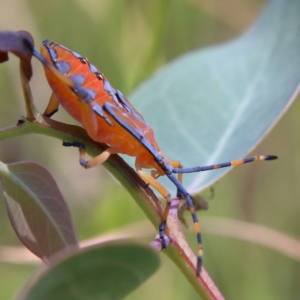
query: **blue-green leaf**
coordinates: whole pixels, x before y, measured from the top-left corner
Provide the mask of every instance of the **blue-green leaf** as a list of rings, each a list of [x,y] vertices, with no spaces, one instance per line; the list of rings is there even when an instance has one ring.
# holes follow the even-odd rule
[[[295,92],[300,81],[300,0],[274,0],[269,2],[261,15],[251,29],[239,38],[225,44],[189,53],[177,59],[147,81],[137,89],[130,99],[153,128],[158,142],[163,152],[172,160],[180,160],[185,166],[208,165],[244,157],[256,145],[278,120],[295,98]],[[191,175],[186,175],[184,181],[190,191],[198,191],[211,184],[226,173],[229,169],[224,169]],[[269,154],[276,154],[276,149],[268,149]]]

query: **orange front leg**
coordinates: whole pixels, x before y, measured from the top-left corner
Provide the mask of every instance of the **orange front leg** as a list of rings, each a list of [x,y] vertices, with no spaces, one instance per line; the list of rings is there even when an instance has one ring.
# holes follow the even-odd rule
[[[82,166],[87,169],[90,168],[94,167],[103,163],[107,160],[112,153],[110,148],[107,149],[97,156],[89,160],[86,160],[85,157],[86,152],[84,144],[76,142],[70,143],[72,142],[63,142],[63,146],[68,147],[75,147],[79,148],[80,154],[79,161],[81,166]]]
[[[157,180],[147,173],[141,170],[136,171],[140,177],[160,193],[162,197],[166,199],[166,206],[163,214],[162,221],[159,227],[159,235],[162,242],[162,247],[165,248],[167,247],[166,242],[164,236],[164,232],[166,225],[167,218],[168,216],[172,201],[171,196],[171,195],[167,189],[160,183]]]
[[[47,107],[43,114],[45,116],[50,118],[53,115],[58,111],[59,103],[59,102],[55,94],[53,92],[52,94]]]

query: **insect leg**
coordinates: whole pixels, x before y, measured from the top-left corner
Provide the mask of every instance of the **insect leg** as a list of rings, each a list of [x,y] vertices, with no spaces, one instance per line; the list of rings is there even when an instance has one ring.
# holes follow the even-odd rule
[[[178,180],[174,174],[170,173],[166,173],[166,175],[175,185],[186,200],[189,209],[192,216],[193,221],[194,225],[194,229],[196,233],[197,237],[197,243],[198,247],[197,256],[197,260],[196,275],[199,276],[200,274],[202,263],[203,252],[202,239],[200,226],[198,220],[192,198],[191,196],[183,186]]]
[[[174,168],[178,168],[182,169],[183,167],[183,165],[179,162],[181,161],[170,161],[171,166]],[[178,173],[177,177],[179,182],[182,184],[183,180],[183,173]],[[180,198],[184,198],[182,194],[180,192],[178,188],[177,189],[177,197]]]
[[[171,201],[172,203],[171,195],[167,189],[154,178],[150,175],[142,170],[138,170],[137,172],[140,177],[160,193],[166,200],[166,206],[163,214],[162,221],[159,227],[159,235],[162,242],[163,249],[167,247],[166,242],[164,236],[164,232],[166,225],[167,218],[171,207]]]
[[[198,247],[197,262],[196,274],[199,275],[201,270],[203,250],[202,249],[202,240],[199,223],[197,218],[191,196],[189,194],[185,189],[177,178],[172,172],[174,168],[156,151],[149,141],[139,134],[129,123],[124,120],[124,117],[120,115],[117,108],[109,103],[105,103],[104,107],[107,112],[125,129],[134,137],[152,154],[154,158],[159,164],[164,166],[163,168],[167,177],[174,183],[177,188],[179,192],[186,200],[193,218],[194,226],[197,236]],[[140,170],[138,170],[138,174],[151,185],[154,187],[158,187],[157,191],[163,194],[167,200],[166,210],[163,217],[163,221],[161,224],[159,231],[163,234],[164,228],[168,213],[170,209],[171,199],[167,190],[160,184],[150,175],[146,175]]]
[[[170,161],[171,166],[174,168],[181,168],[179,169],[183,168],[183,165],[179,162],[181,161]],[[156,179],[160,176],[157,170],[152,170],[151,172],[151,176]],[[183,173],[178,173],[178,179],[181,184],[183,181]],[[177,197],[179,198],[183,198],[183,197],[177,188]]]
[[[179,192],[186,200],[188,204],[189,209],[193,218],[194,226],[197,236],[198,249],[196,274],[199,275],[201,270],[202,262],[203,251],[202,246],[202,239],[200,230],[200,226],[196,215],[194,206],[191,197],[174,174],[172,174],[174,168],[163,158],[159,154],[154,148],[149,141],[139,134],[139,132],[132,127],[131,124],[124,119],[124,116],[120,116],[120,114],[117,108],[109,103],[105,103],[104,106],[105,110],[125,129],[143,145],[153,156],[156,161],[160,164],[162,163],[164,166],[163,168],[167,177],[174,183],[177,188]],[[166,210],[163,219],[167,220],[167,216],[170,209],[171,200],[168,196],[168,191],[150,175],[144,175],[145,173],[138,169],[138,174],[147,182],[155,188],[157,185],[158,189],[161,194],[166,196],[167,201]],[[163,234],[165,223],[167,221],[162,221],[159,232]]]
[[[112,153],[111,154],[110,148],[107,149],[97,156],[89,160],[86,160],[85,157],[86,152],[84,144],[76,142],[71,143],[69,142],[63,142],[63,146],[68,147],[75,147],[79,148],[80,155],[79,159],[80,165],[87,169],[87,168],[91,168],[103,163],[104,162],[107,160]]]
[[[59,102],[55,94],[53,92],[52,94],[47,107],[43,114],[45,116],[50,118],[53,115],[58,111],[59,103]]]
[[[181,161],[170,161],[171,166],[174,168],[178,168],[182,169],[183,167],[183,165],[179,162]],[[151,170],[151,176],[156,179],[160,176],[157,170]],[[183,181],[183,173],[178,173],[178,179],[180,182],[181,184]]]
[[[171,166],[174,168],[178,168],[182,169],[183,167],[183,166],[180,161],[170,161]],[[183,173],[178,173],[178,179],[181,184],[183,181]]]
[[[207,197],[205,197],[201,195],[197,195],[193,196],[193,203],[196,211],[202,210],[206,210],[210,207],[209,206],[208,200],[210,200],[214,198],[214,188],[212,185],[210,188],[210,195]],[[185,202],[179,207],[178,212],[178,219],[183,223],[181,224],[185,225],[187,229],[189,227],[184,216],[184,212],[189,209],[187,202]]]

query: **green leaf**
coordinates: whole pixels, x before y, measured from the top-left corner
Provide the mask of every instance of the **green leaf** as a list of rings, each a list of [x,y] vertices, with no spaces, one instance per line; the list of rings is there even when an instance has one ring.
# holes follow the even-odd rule
[[[90,299],[111,299],[115,300],[124,298],[128,294],[140,285],[158,269],[159,265],[159,257],[151,248],[144,246],[125,243],[108,243],[95,247],[87,248],[80,251],[64,260],[59,262],[47,270],[44,266],[26,286],[29,288],[21,293],[17,299],[35,300],[44,299]]]
[[[2,184],[5,202],[10,220],[15,231],[22,243],[31,251],[47,263],[49,258],[55,253],[70,246],[77,247],[77,240],[70,214],[68,208],[60,191],[56,183],[50,173],[43,167],[36,163],[30,162],[21,162],[10,164],[5,164],[0,161],[0,181]]]
[[[295,98],[295,92],[300,81],[300,0],[274,0],[269,2],[265,9],[253,27],[242,36],[228,43],[198,51],[191,52],[177,59],[151,78],[137,89],[130,99],[153,128],[158,142],[163,152],[172,160],[179,160],[187,167],[198,165],[209,165],[242,158],[251,150],[276,123]],[[198,191],[213,183],[226,173],[228,169],[217,170],[190,175],[185,175],[184,182],[190,191]],[[268,149],[269,154],[276,154],[276,149]],[[170,189],[170,183],[165,183]]]

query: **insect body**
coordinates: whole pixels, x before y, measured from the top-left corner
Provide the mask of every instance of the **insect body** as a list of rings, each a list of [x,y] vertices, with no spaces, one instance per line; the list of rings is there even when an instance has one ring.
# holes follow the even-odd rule
[[[161,151],[156,141],[152,130],[143,118],[123,95],[120,91],[114,89],[102,73],[85,58],[61,45],[44,40],[40,54],[33,49],[33,54],[43,63],[46,76],[53,93],[48,106],[44,114],[49,117],[57,111],[59,103],[63,106],[71,116],[81,123],[91,138],[98,142],[105,143],[110,147],[96,157],[88,161],[84,159],[85,151],[84,146],[77,143],[65,143],[66,146],[76,146],[80,148],[80,163],[86,168],[93,167],[104,162],[112,154],[121,153],[136,157],[135,165],[138,175],[152,186],[166,199],[167,203],[159,229],[159,233],[164,249],[166,246],[164,231],[172,199],[170,193],[155,179],[159,175],[165,175],[177,186],[177,196],[185,198],[192,216],[197,237],[198,249],[196,275],[200,274],[202,262],[202,241],[200,228],[191,196],[182,185],[182,174],[209,170],[242,164],[258,160],[267,160],[276,159],[276,156],[257,156],[241,160],[215,165],[201,167],[185,168],[177,161],[169,161]],[[144,167],[152,169],[151,175],[143,171]]]
[[[153,159],[151,154],[143,147],[138,139],[120,125],[108,111],[111,110],[113,115],[118,117],[135,131],[140,137],[149,141],[156,152],[162,154],[155,140],[153,132],[143,118],[125,98],[120,91],[114,90],[108,81],[101,72],[84,58],[76,53],[65,48],[60,45],[45,41],[41,50],[41,54],[63,74],[69,77],[76,84],[71,88],[59,78],[55,77],[49,68],[45,68],[46,76],[54,94],[51,100],[56,99],[66,109],[68,113],[83,125],[92,139],[99,142],[108,144],[110,147],[110,153],[121,153],[137,157],[136,164],[137,169],[145,168],[150,166],[155,169],[161,174],[163,174],[161,169]],[[83,101],[78,101],[81,90],[84,94]]]

